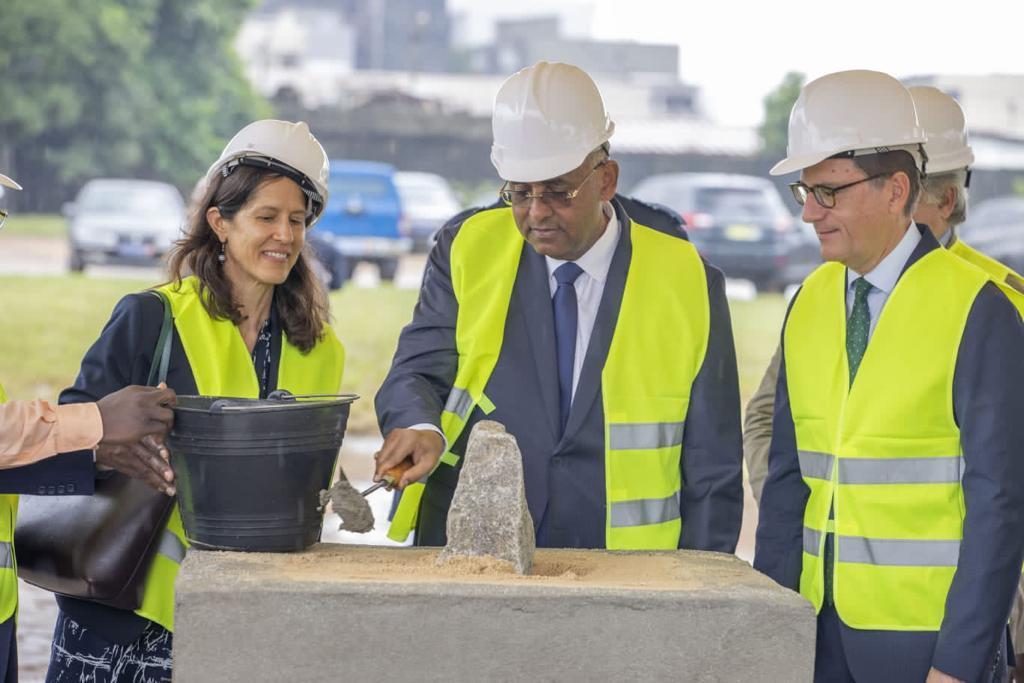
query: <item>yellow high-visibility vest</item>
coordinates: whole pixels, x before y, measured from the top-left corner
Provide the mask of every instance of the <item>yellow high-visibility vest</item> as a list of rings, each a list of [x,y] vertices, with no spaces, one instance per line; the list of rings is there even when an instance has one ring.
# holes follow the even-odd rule
[[[969,246],[961,240],[957,239],[948,249],[951,252],[985,271],[995,282],[1024,317],[1024,279],[1009,267]]]
[[[785,368],[802,478],[810,490],[804,516],[800,593],[820,611],[823,598],[823,554],[826,532],[835,533],[833,588],[836,609],[845,624],[858,629],[938,631],[943,618],[946,598],[958,561],[965,509],[961,484],[964,462],[952,401],[954,370],[967,318],[979,291],[990,280],[985,273],[944,249],[934,249],[906,270],[889,296],[852,385],[849,379],[846,345],[846,269],[838,263],[826,263],[808,277],[792,306],[784,331]]]
[[[632,256],[614,335],[602,373],[602,391],[605,423],[606,547],[612,549],[675,549],[680,538],[681,446],[692,384],[702,365],[708,342],[710,315],[705,268],[692,244],[633,222],[631,232]],[[458,439],[476,406],[488,413],[495,409],[485,390],[501,351],[507,312],[524,244],[509,207],[479,212],[463,223],[451,247],[452,286],[459,305],[455,339],[459,356],[457,373],[441,417],[441,426],[450,447]],[[388,534],[401,542],[415,526],[425,484],[417,483],[406,487]],[[449,452],[442,457],[442,466],[455,466],[459,456]]]
[[[170,300],[175,325],[199,391],[201,395],[259,398],[259,386],[250,355],[236,326],[228,320],[215,320],[208,314],[199,297],[197,278],[190,277],[183,280],[179,288],[172,283],[159,288]],[[344,365],[344,351],[332,328],[325,324],[323,337],[306,355],[283,338],[282,343],[277,386],[294,394],[317,394],[336,393],[340,386]],[[188,546],[176,503],[157,552],[149,571],[142,606],[135,612],[173,632],[174,622],[174,582]]]
[[[17,593],[18,589],[13,538],[18,508],[18,496],[10,494],[0,494],[0,623],[4,622],[15,614],[17,606]],[[0,404],[7,402],[7,395],[2,385],[0,385]]]

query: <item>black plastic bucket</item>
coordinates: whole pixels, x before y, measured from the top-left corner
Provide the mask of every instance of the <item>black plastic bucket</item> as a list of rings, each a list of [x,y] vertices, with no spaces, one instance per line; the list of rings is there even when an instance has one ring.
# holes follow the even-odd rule
[[[299,551],[319,541],[323,516],[319,508],[318,491],[329,488],[354,395],[296,397],[276,392],[267,400],[193,396],[178,396],[174,426],[167,441],[176,478],[177,495],[186,536],[195,547],[207,549],[268,552]]]

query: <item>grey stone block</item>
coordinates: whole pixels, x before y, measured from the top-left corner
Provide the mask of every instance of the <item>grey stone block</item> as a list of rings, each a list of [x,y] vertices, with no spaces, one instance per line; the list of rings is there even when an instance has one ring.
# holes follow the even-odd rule
[[[533,522],[526,500],[522,458],[516,439],[499,422],[483,420],[475,425],[469,438],[462,469],[447,517],[447,544],[438,559],[439,563],[446,563],[456,558],[485,556],[509,563],[516,574],[530,573],[536,542]]]
[[[300,554],[264,554],[189,552],[178,578],[174,648],[175,681],[186,683],[216,681],[590,681],[811,681],[816,621],[810,604],[728,555],[687,551],[635,553],[542,549],[536,551],[533,575],[464,573],[436,565],[437,549],[320,545]]]

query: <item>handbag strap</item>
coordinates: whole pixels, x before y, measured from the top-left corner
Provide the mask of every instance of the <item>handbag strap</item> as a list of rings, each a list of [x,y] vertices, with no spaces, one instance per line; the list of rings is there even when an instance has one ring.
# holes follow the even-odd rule
[[[166,381],[170,357],[171,348],[173,344],[173,322],[171,304],[164,293],[156,290],[149,290],[149,293],[159,298],[163,306],[163,318],[147,381],[147,386],[156,386],[160,383]]]

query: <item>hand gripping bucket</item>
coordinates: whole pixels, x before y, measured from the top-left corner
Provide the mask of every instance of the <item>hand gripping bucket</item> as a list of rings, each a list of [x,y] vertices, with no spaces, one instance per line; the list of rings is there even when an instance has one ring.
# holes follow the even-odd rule
[[[178,396],[174,424],[167,441],[176,478],[177,495],[186,536],[194,547],[205,549],[271,552],[299,551],[319,541],[323,515],[319,508],[318,491],[329,488],[355,395],[293,396],[285,392],[274,392],[266,399]]]

